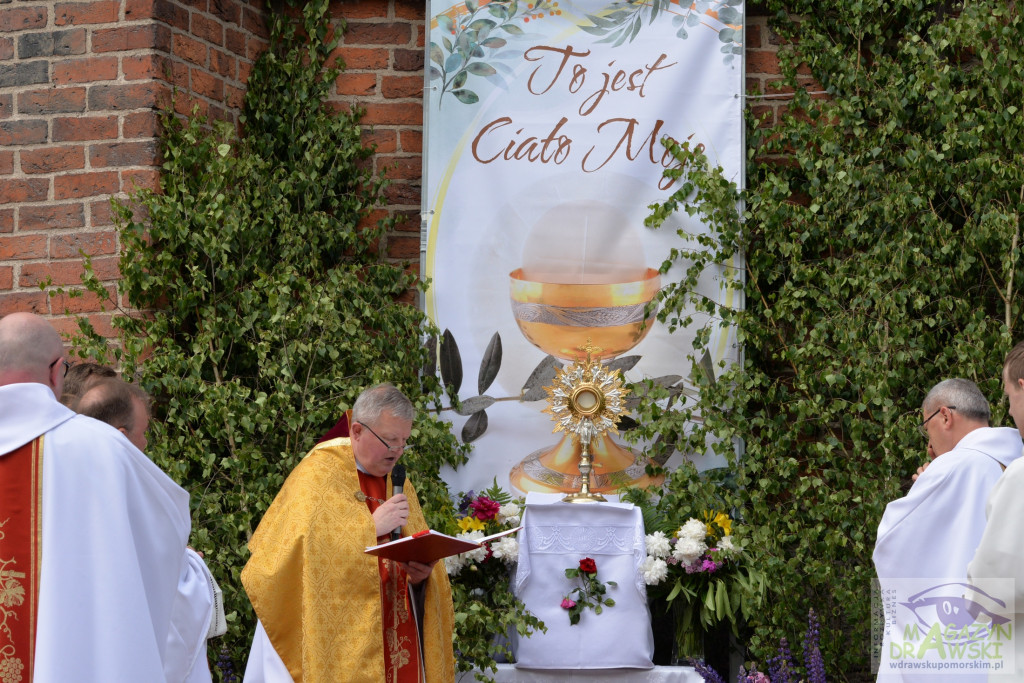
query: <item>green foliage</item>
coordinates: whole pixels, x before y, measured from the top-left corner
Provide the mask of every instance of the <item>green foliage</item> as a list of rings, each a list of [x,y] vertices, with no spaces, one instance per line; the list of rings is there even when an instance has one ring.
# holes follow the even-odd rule
[[[465,455],[446,425],[429,416],[428,408],[441,398],[437,381],[417,374],[428,360],[421,338],[431,332],[420,310],[399,301],[417,283],[403,268],[383,262],[377,246],[393,220],[367,221],[368,214],[384,203],[385,180],[369,171],[372,150],[362,146],[358,112],[338,113],[325,105],[334,72],[324,68],[336,40],[328,38],[328,2],[305,5],[301,35],[284,16],[271,17],[272,48],[256,61],[246,98],[242,137],[226,124],[163,116],[161,192],[139,192],[115,209],[123,253],[120,263],[122,292],[136,310],[116,319],[123,347],[112,351],[128,376],[136,376],[156,401],[149,456],[192,493],[192,545],[201,552],[224,590],[229,631],[223,642],[237,672],[245,660],[255,621],[238,576],[248,557],[247,542],[291,469],[353,402],[362,387],[391,380],[413,398],[419,411],[406,460],[431,523],[442,523],[452,503],[438,475],[441,465],[458,465]],[[81,354],[104,357],[108,342],[93,335],[82,343]]]
[[[915,428],[923,395],[940,379],[957,375],[975,380],[994,404],[994,425],[1005,423],[999,379],[1002,358],[1020,332],[1021,215],[1024,208],[1024,79],[1021,72],[1024,23],[1016,6],[996,0],[969,3],[951,13],[949,2],[861,2],[768,0],[785,47],[781,52],[786,85],[796,93],[778,126],[749,125],[748,187],[739,195],[697,148],[671,147],[686,174],[680,191],[652,210],[651,226],[678,210],[701,215],[720,234],[715,238],[687,235],[665,263],[682,262],[688,278],[663,292],[661,318],[674,326],[691,325],[683,310],[709,311],[714,324],[734,325],[745,352],[741,363],[714,377],[694,372],[702,396],[696,404],[680,407],[643,406],[643,435],[662,435],[657,448],[704,452],[707,442],[736,463],[736,490],[728,498],[751,531],[745,548],[769,580],[765,608],[750,620],[752,654],[764,660],[780,635],[796,632],[811,606],[822,620],[821,645],[830,669],[849,680],[865,673],[869,660],[869,601],[874,533],[886,503],[901,496],[926,454]],[[727,310],[693,294],[694,278],[707,267],[728,262],[738,251],[745,256],[745,271],[723,285],[744,287],[746,310]],[[675,493],[704,484],[682,473],[669,486]],[[695,358],[704,351],[709,329],[699,334]],[[822,86],[826,97],[807,95]]]

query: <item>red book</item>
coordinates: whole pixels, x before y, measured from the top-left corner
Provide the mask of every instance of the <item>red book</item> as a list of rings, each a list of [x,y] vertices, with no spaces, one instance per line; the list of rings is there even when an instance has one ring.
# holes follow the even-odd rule
[[[413,561],[428,564],[442,558],[471,551],[479,548],[485,543],[520,530],[521,526],[473,541],[455,537],[431,530],[425,531],[390,542],[366,548],[365,553],[403,562]]]

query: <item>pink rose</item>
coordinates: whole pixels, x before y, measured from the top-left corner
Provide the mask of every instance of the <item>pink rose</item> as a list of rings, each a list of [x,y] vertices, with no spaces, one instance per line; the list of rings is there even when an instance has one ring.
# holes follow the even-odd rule
[[[487,521],[495,518],[500,508],[500,504],[484,496],[480,496],[470,504],[476,518],[481,521]]]
[[[567,610],[576,606],[576,602],[567,597],[562,600],[560,607]]]

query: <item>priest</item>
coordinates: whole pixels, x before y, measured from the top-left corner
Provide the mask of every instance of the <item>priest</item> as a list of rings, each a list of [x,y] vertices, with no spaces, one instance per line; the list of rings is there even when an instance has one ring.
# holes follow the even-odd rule
[[[920,429],[928,439],[928,453],[934,459],[914,482],[906,496],[888,504],[879,525],[873,557],[883,597],[901,589],[899,579],[929,579],[936,585],[967,582],[967,569],[984,531],[986,498],[1006,467],[1021,455],[1022,441],[1017,429],[989,427],[990,410],[988,402],[975,383],[965,379],[948,379],[934,386],[924,399]],[[890,627],[883,641],[878,682],[915,681],[969,683],[986,679],[986,674],[955,673],[904,674],[890,668],[892,633],[898,638],[914,623],[915,615],[901,602],[912,596],[897,594],[896,601],[886,605],[885,621]]]
[[[42,317],[27,313],[11,313],[0,320],[0,569],[5,597],[0,608],[6,627],[0,631],[0,668],[10,680],[91,683],[165,680],[166,646],[190,529],[188,494],[112,427],[74,412],[58,402],[67,365],[60,336]]]
[[[415,493],[408,483],[402,492],[395,492],[388,477],[405,449],[415,411],[407,398],[393,386],[385,383],[363,391],[353,406],[349,435],[319,443],[290,474],[249,543],[251,556],[242,573],[242,582],[259,619],[244,679],[248,683],[365,683],[451,683],[454,679],[452,599],[444,564],[398,563],[364,554],[365,548],[387,540],[394,529],[407,536],[427,528]]]

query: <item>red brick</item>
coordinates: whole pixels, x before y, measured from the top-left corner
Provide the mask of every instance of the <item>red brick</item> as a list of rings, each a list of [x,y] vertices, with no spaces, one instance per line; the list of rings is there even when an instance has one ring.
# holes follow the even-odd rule
[[[746,50],[746,71],[747,75],[762,74],[778,75],[781,74],[778,56],[775,51],[767,50]]]
[[[23,173],[30,174],[51,173],[85,169],[85,156],[82,147],[76,146],[63,146],[50,148],[26,150],[21,151],[21,169]]]
[[[263,11],[254,5],[247,5],[242,7],[242,19],[240,23],[241,27],[250,33],[263,39],[269,38],[269,32],[267,27],[266,18]]]
[[[0,266],[0,290],[10,290],[13,286],[13,266]]]
[[[18,228],[22,231],[29,231],[49,229],[71,229],[83,227],[85,223],[83,206],[79,203],[72,204],[37,206],[22,206],[19,211]]]
[[[122,69],[126,80],[156,79],[167,80],[171,71],[170,60],[166,55],[150,54],[146,55],[125,56],[122,60]]]
[[[14,204],[28,202],[36,202],[45,201],[48,197],[50,183],[49,179],[9,179],[0,181],[0,204]]]
[[[155,137],[159,134],[160,128],[160,124],[159,115],[153,111],[146,111],[124,115],[122,123],[122,135],[125,139],[138,138],[150,138]]]
[[[343,95],[366,96],[374,94],[376,90],[377,78],[376,74],[370,73],[358,73],[344,72],[335,80],[335,86],[338,94]],[[422,77],[420,81],[422,84]]]
[[[83,288],[70,289],[68,294],[57,294],[51,298],[51,310],[55,313],[71,314],[96,313],[112,310],[116,307],[116,289],[113,285],[106,288],[107,294],[104,298],[98,297],[93,293]],[[70,291],[81,292],[79,296],[71,296]]]
[[[85,112],[85,105],[86,89],[82,87],[61,88],[29,91],[18,94],[18,109],[20,114],[47,114]]]
[[[46,257],[48,236],[37,234],[20,234],[0,236],[0,260],[13,260],[36,259]]]
[[[413,103],[370,103],[365,106],[366,112],[363,123],[367,125],[378,125],[421,126],[423,122],[423,110],[421,101]]]
[[[398,137],[396,131],[385,129],[383,130],[363,130],[361,137],[361,143],[367,146],[376,146],[376,152],[379,154],[386,154],[396,152]]]
[[[84,25],[89,24],[112,23],[118,20],[120,6],[119,2],[101,0],[96,2],[57,3],[54,8],[54,21],[56,26],[69,25]]]
[[[238,71],[237,80],[242,83],[247,83],[250,76],[253,64],[247,60],[239,60],[238,65]]]
[[[346,69],[355,70],[383,70],[388,68],[390,62],[388,50],[380,48],[354,48],[346,47],[336,51],[331,58],[341,57]]]
[[[390,236],[387,242],[387,253],[388,257],[398,259],[413,259],[419,257],[420,249],[420,240],[418,236]]]
[[[14,171],[14,151],[4,151],[0,150],[0,176],[7,175],[12,175]]]
[[[48,311],[48,298],[47,294],[41,291],[33,292],[15,292],[4,294],[0,294],[0,316],[16,312],[29,312],[39,314],[46,314]]]
[[[169,94],[167,87],[158,83],[145,82],[126,85],[99,85],[91,87],[88,94],[88,106],[91,111],[111,110],[118,111],[146,108],[152,108],[161,106]]]
[[[422,22],[425,18],[425,4],[416,0],[396,0],[394,10],[394,15],[396,19],[406,19]]]
[[[148,48],[163,51],[169,50],[171,43],[171,33],[169,28],[160,24],[146,24],[104,29],[98,29],[92,32],[92,51],[96,53],[123,51]]]
[[[236,73],[236,58],[233,56],[220,50],[210,49],[210,68],[216,73],[228,79],[235,79]]]
[[[394,230],[407,233],[414,232],[418,232],[420,228],[420,215],[419,211],[397,211],[395,215],[396,221]]]
[[[397,46],[408,45],[413,38],[413,32],[409,23],[365,23],[357,21],[350,21],[343,40],[346,45],[362,45],[366,44],[375,45]]]
[[[421,130],[412,130],[404,129],[400,131],[400,139],[402,151],[408,153],[422,153],[423,149],[423,134]]]
[[[202,99],[193,97],[186,93],[179,93],[175,100],[174,105],[175,112],[184,116],[190,116],[197,115],[203,117],[207,117],[209,112],[209,103]]]
[[[50,258],[70,258],[82,255],[91,256],[116,254],[117,248],[117,240],[115,231],[87,232],[79,232],[53,235],[50,242]]]
[[[422,75],[418,76],[411,76],[395,77],[385,76],[382,81],[381,92],[385,98],[391,99],[402,98],[416,98],[421,99],[423,95],[424,83]]]
[[[343,18],[349,21],[356,19],[375,19],[381,17],[382,11],[386,12],[386,2],[383,8],[381,2],[374,0],[346,0],[345,2],[337,3],[331,3],[329,10],[332,17],[338,19]]]
[[[390,185],[385,191],[385,195],[389,204],[395,206],[401,206],[420,205],[421,189],[418,184],[414,184],[401,182],[397,182]]]
[[[245,56],[246,52],[246,45],[247,37],[245,33],[229,27],[225,29],[225,46],[227,50],[236,55],[241,56]]]
[[[118,134],[118,119],[114,116],[96,116],[88,117],[57,118],[53,120],[53,129],[52,136],[53,142],[82,141],[95,140],[116,139]]]
[[[745,46],[747,50],[763,47],[762,40],[762,26],[756,23],[748,23],[745,28]]]
[[[126,193],[133,193],[140,189],[148,189],[154,191],[159,191],[161,174],[157,167],[149,170],[135,170],[123,172],[120,191]]]
[[[176,33],[173,37],[173,45],[171,52],[174,56],[179,57],[196,65],[201,66],[205,66],[207,62],[208,49],[204,44],[185,35]]]
[[[87,197],[113,194],[119,191],[120,185],[117,171],[108,171],[106,172],[88,172],[54,177],[54,196],[56,200]]]
[[[419,49],[413,50],[400,50],[396,49],[393,55],[395,71],[422,71],[425,62],[424,51]]]
[[[13,112],[13,95],[8,94],[6,95],[0,95],[0,119],[6,119],[10,118]],[[0,57],[1,61],[4,57]]]
[[[14,226],[14,208],[0,210],[0,233],[8,233],[13,232]]]
[[[43,143],[47,141],[47,124],[45,120],[33,119],[20,119],[0,122],[0,147],[10,146],[12,147]]]
[[[187,9],[170,0],[125,0],[125,17],[126,21],[156,20],[161,21],[174,28],[184,31],[188,30],[189,13]]]
[[[223,80],[218,77],[200,69],[191,69],[191,86],[194,93],[204,96],[216,101],[222,101],[224,94],[224,87]]]
[[[89,160],[91,168],[143,166],[150,166],[159,163],[155,139],[138,142],[123,142],[89,146]]]
[[[223,46],[224,42],[224,30],[222,25],[217,21],[201,14],[194,13],[191,18],[191,34],[210,43],[219,46]]]
[[[14,50],[14,42],[12,38],[8,38],[0,37],[0,61],[3,61],[13,59],[15,53]]]
[[[268,41],[261,38],[249,36],[247,40],[246,51],[245,56],[254,62],[268,47]]]
[[[120,258],[116,256],[107,256],[105,257],[99,257],[92,259],[92,265],[94,273],[101,282],[120,280],[119,262]]]
[[[225,100],[225,104],[235,110],[240,110],[244,103],[245,90],[230,85],[226,85]]]
[[[47,23],[47,11],[45,7],[21,7],[17,8],[6,8],[0,11],[0,33],[11,33],[31,29],[44,28]]]
[[[116,57],[88,57],[54,63],[52,73],[52,83],[59,85],[77,83],[92,83],[109,80],[116,80],[118,75],[118,61]]]
[[[100,313],[98,314],[91,314],[74,317],[62,317],[50,319],[51,325],[65,338],[69,339],[79,336],[78,317],[85,318],[90,322],[94,330],[102,336],[109,338],[116,338],[118,333],[112,324],[113,313]]]
[[[49,281],[56,286],[81,284],[81,275],[84,271],[83,260],[79,259],[54,261],[24,264],[21,268],[18,287],[33,287]]]
[[[103,201],[98,201],[90,203],[90,226],[95,227],[107,226],[113,224],[113,210],[110,199]]]
[[[185,5],[194,9],[204,12],[208,12],[208,4],[207,0],[181,0]]]

